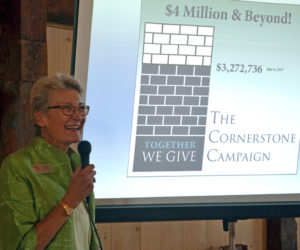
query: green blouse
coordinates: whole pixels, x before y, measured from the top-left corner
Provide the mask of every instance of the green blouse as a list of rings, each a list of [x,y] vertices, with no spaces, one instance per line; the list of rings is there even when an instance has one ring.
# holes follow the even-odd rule
[[[36,249],[37,237],[35,224],[40,221],[51,212],[51,211],[60,201],[66,193],[72,173],[76,167],[80,165],[80,156],[70,148],[67,154],[53,146],[40,137],[36,137],[34,143],[8,156],[2,163],[0,170],[0,249],[13,249]],[[75,249],[74,215],[68,217],[66,222],[55,236],[46,249]],[[90,249],[97,249],[98,245],[94,231],[92,234]],[[95,209],[94,195],[91,193],[90,206],[92,208],[92,216],[95,217]],[[42,172],[38,167],[41,166]]]

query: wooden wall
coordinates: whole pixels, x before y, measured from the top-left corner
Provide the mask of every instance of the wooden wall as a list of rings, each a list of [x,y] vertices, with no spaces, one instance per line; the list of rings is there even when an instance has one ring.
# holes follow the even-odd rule
[[[184,221],[162,222],[120,223],[110,223],[96,224],[99,230],[102,243],[104,250],[217,250],[220,246],[229,245],[229,240],[228,233],[223,231],[222,221],[218,220],[212,221]],[[265,220],[260,219],[252,220],[238,221],[236,225],[236,243],[247,245],[249,250],[264,250],[266,245],[265,238]]]
[[[54,24],[47,24],[47,42],[48,64],[48,76],[55,76],[56,72],[65,73],[70,73],[71,57],[72,50],[73,32],[72,27],[64,26],[58,26]]]
[[[163,222],[148,222],[126,223],[107,223],[97,224],[103,244],[104,250],[212,250],[217,249],[221,246],[229,244],[228,233],[223,232],[222,221],[218,220],[216,221],[185,221]],[[72,27],[64,26],[60,26],[48,24],[47,31],[48,67],[48,72],[49,76],[53,76],[56,72],[69,73],[70,71],[72,39],[73,34]],[[266,249],[266,224],[264,219],[253,219],[251,220],[242,220],[237,222],[236,229],[236,243],[248,244],[248,249],[258,250],[262,250]],[[298,228],[300,228],[300,218],[296,218]],[[298,240],[300,236],[300,230],[297,230]],[[299,239],[298,241],[298,248],[300,249]]]

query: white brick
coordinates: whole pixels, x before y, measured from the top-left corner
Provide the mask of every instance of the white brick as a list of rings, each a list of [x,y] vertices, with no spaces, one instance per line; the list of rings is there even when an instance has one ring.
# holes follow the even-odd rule
[[[145,28],[145,32],[150,32],[161,33],[162,31],[162,24],[159,24],[147,23]]]
[[[203,57],[201,56],[187,56],[187,65],[202,65],[203,61]]]
[[[179,34],[180,26],[178,25],[168,25],[164,24],[163,27],[163,33],[178,34]]]
[[[198,46],[197,48],[196,55],[207,56],[211,56],[212,52],[212,47]]]
[[[204,57],[203,64],[203,65],[208,66],[212,65],[211,64],[211,57]]]
[[[148,43],[152,43],[153,41],[153,34],[151,33],[146,33],[145,36],[145,41],[143,42]]]
[[[171,44],[187,44],[187,40],[188,36],[186,35],[171,35]]]
[[[162,45],[161,53],[164,54],[178,54],[178,45]]]
[[[180,34],[184,34],[197,35],[197,26],[188,26],[182,25],[181,27]]]
[[[168,56],[166,55],[152,55],[152,63],[163,64],[167,64],[168,62]]]
[[[143,63],[151,63],[151,54],[144,54],[143,57]]]
[[[170,35],[166,34],[154,34],[154,43],[167,44],[169,44],[170,39]]]
[[[204,36],[189,36],[188,43],[188,45],[204,45]]]
[[[198,35],[213,35],[214,28],[212,27],[198,27]]]
[[[158,44],[144,44],[144,53],[154,53],[159,54],[160,52],[160,45]]]
[[[208,46],[212,46],[213,44],[213,37],[209,36],[206,36],[205,39],[205,45]]]
[[[186,56],[170,55],[169,58],[169,64],[185,64]]]
[[[179,54],[182,55],[195,55],[196,48],[197,47],[193,46],[180,45],[179,48]]]

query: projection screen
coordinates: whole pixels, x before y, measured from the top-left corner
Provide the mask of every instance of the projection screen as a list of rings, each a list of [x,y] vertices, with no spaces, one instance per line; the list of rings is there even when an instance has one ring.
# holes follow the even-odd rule
[[[91,106],[84,132],[84,138],[92,143],[91,162],[96,165],[97,179],[94,189],[98,208],[103,217],[109,217],[105,209],[124,208],[181,208],[192,207],[200,209],[203,217],[213,218],[238,216],[239,211],[245,210],[240,217],[293,216],[299,214],[300,195],[299,152],[300,118],[299,114],[300,100],[300,1],[254,1],[212,0],[208,1],[124,0],[105,1],[101,0],[80,1],[79,8],[75,69],[75,77],[86,85],[86,103]],[[262,212],[261,207],[280,206],[280,210],[273,214],[272,209]],[[167,215],[150,217],[155,220]],[[227,209],[226,215],[221,213]]]

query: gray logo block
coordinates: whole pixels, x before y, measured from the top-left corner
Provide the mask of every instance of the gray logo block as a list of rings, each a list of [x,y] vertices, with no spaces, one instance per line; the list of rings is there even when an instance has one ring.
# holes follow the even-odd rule
[[[204,136],[191,136],[187,137],[179,136],[137,136],[136,140],[133,169],[133,172],[139,172],[182,171],[201,171],[202,167],[204,146]]]

